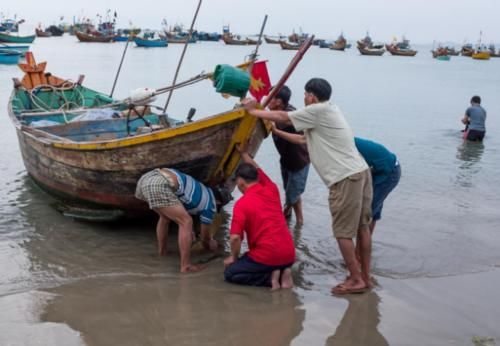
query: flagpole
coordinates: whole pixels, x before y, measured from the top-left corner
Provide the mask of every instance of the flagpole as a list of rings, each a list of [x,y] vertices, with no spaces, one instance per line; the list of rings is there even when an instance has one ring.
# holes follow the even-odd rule
[[[120,74],[123,62],[132,36],[129,33],[129,37],[126,43],[121,59],[115,78],[110,95],[110,99],[111,97],[112,99],[114,92],[117,82],[118,78]]]
[[[203,0],[199,0],[199,2],[194,16],[192,21],[187,40],[185,44],[178,64],[172,85],[175,85],[177,80],[180,69],[188,46],[191,39],[195,23]],[[166,111],[170,102],[173,93],[173,89],[172,89],[169,94],[164,107],[163,109],[163,113],[166,113]]]

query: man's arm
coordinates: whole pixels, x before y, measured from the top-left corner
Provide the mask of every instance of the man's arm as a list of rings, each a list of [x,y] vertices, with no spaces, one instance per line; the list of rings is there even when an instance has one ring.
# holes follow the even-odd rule
[[[289,142],[296,144],[303,145],[301,144],[306,144],[306,139],[304,135],[300,134],[296,134],[290,133],[280,130],[273,126],[272,131],[272,133],[281,138]]]
[[[260,168],[256,161],[252,158],[248,152],[248,145],[249,143],[248,142],[244,144],[238,144],[236,147],[237,150],[240,154],[241,158],[243,162],[251,165],[258,169]]]
[[[242,240],[240,235],[235,234],[231,234],[233,235],[230,235],[230,244],[231,252],[230,256],[225,259],[224,262],[224,266],[227,267],[234,263],[237,259],[240,253]]]
[[[463,119],[462,117],[462,122],[464,125],[468,125],[470,121],[469,118],[469,116],[468,115],[464,115]]]
[[[288,115],[287,111],[269,111],[256,109],[256,102],[251,99],[246,99],[241,102],[250,115],[263,119],[268,120],[279,123],[290,125],[292,124],[291,120]]]

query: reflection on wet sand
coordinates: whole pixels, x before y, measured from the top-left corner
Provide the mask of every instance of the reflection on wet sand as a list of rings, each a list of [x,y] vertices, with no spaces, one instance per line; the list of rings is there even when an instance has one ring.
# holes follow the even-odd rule
[[[288,345],[302,330],[305,311],[300,309],[301,302],[293,291],[282,291],[273,295],[266,289],[250,288],[230,285],[223,282],[219,268],[214,268],[195,275],[180,275],[166,279],[125,276],[86,280],[49,290],[58,296],[47,307],[42,317],[44,321],[65,322],[71,327],[81,332],[84,339],[89,345],[274,345]]]
[[[456,182],[459,186],[466,188],[470,188],[475,186],[473,179],[474,177],[481,169],[480,161],[485,149],[483,142],[475,142],[465,141],[458,146],[457,151],[456,157],[459,161],[459,169],[457,173]]]
[[[344,297],[348,302],[348,306],[341,321],[334,334],[326,340],[326,346],[358,346],[362,345],[381,346],[385,346],[390,345],[377,328],[380,322],[380,317],[379,308],[380,298],[374,291],[360,295],[349,295]]]

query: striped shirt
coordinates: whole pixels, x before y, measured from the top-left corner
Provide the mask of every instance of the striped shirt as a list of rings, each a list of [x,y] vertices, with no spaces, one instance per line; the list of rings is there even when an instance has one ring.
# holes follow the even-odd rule
[[[206,224],[212,224],[216,211],[216,204],[214,195],[211,189],[207,187],[190,176],[182,173],[174,169],[168,169],[176,175],[179,187],[175,193],[190,215],[199,215],[201,223]]]

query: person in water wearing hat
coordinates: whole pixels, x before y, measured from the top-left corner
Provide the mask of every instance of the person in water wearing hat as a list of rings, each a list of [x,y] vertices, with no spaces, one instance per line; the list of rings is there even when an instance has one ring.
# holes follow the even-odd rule
[[[204,185],[192,177],[172,168],[161,168],[148,172],[141,177],[137,184],[135,196],[149,204],[150,209],[154,210],[159,216],[156,230],[159,255],[166,255],[167,249],[167,238],[171,220],[179,226],[178,237],[179,249],[181,258],[180,265],[181,273],[195,272],[204,269],[199,265],[191,264],[190,254],[193,237],[193,223],[192,216],[198,216],[201,224],[200,231],[202,242],[205,248],[214,251],[219,245],[210,232],[210,226],[213,222],[216,213],[233,198],[226,187],[222,186],[211,188]]]

